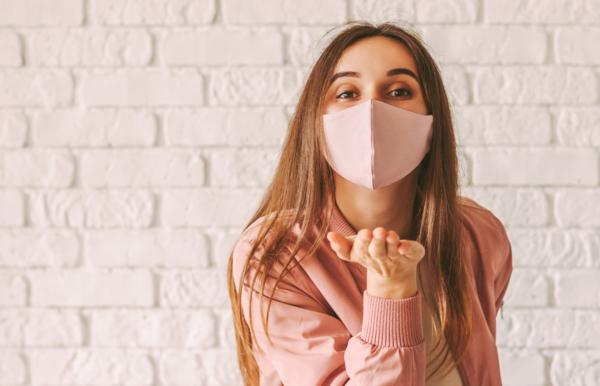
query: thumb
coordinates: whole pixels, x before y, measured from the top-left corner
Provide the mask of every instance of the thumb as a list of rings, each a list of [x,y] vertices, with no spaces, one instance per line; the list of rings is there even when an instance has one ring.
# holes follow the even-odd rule
[[[337,254],[348,258],[353,245],[353,240],[352,236],[346,237],[338,233],[333,231],[328,233],[327,238],[329,239],[331,247]]]

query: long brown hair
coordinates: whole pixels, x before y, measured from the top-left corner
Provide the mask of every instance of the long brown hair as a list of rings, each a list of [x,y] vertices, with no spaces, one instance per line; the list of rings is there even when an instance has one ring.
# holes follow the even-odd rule
[[[434,115],[431,147],[421,164],[414,204],[413,238],[425,246],[426,255],[418,266],[419,279],[423,286],[423,300],[430,304],[436,335],[436,349],[441,342],[441,333],[445,336],[447,343],[442,364],[450,353],[458,364],[464,353],[471,334],[471,299],[467,290],[459,209],[458,160],[450,107],[439,69],[417,33],[389,22],[374,25],[365,21],[354,21],[345,24],[341,30],[322,51],[311,69],[290,122],[278,164],[273,177],[255,213],[245,226],[244,231],[257,220],[265,216],[250,250],[241,277],[246,278],[252,264],[255,271],[250,292],[250,306],[256,280],[262,283],[259,297],[262,302],[265,281],[275,262],[284,264],[283,273],[288,272],[292,259],[282,262],[282,256],[294,256],[300,248],[302,240],[313,240],[303,258],[311,257],[327,234],[327,221],[322,221],[323,207],[329,211],[335,187],[332,170],[324,157],[324,141],[321,117],[323,101],[336,64],[345,48],[360,39],[373,36],[385,36],[403,43],[412,54],[420,77],[428,113]],[[250,318],[250,330],[245,320],[240,302],[243,279],[236,290],[232,270],[232,249],[227,266],[227,281],[233,316],[239,364],[245,385],[259,385],[259,371],[252,353],[253,318]],[[299,226],[300,234],[291,248],[287,242],[290,229],[295,225]],[[267,325],[270,300],[266,320],[261,316],[263,327],[270,342]],[[318,234],[311,238],[304,237],[316,228]],[[275,284],[275,288],[284,275],[280,274]]]

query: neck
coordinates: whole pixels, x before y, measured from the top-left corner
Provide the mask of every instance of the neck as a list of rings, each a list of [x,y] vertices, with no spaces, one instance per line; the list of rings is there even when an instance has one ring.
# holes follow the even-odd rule
[[[393,230],[399,235],[400,239],[409,239],[413,215],[413,205],[416,192],[416,179],[418,171],[416,169],[401,180],[387,186],[372,191],[359,185],[354,184],[335,173],[335,194],[337,205],[348,221],[357,231],[366,227],[372,231],[377,227],[382,227],[388,230]]]

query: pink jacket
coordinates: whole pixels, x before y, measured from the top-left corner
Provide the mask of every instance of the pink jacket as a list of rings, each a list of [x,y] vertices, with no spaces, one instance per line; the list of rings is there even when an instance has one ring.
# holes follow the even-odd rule
[[[254,353],[260,369],[261,386],[284,385],[289,386],[344,385],[384,386],[425,385],[426,350],[421,315],[421,292],[407,299],[389,299],[369,295],[366,291],[366,269],[359,264],[339,260],[326,238],[313,257],[304,259],[280,281],[269,311],[268,327],[273,346],[268,345],[259,313],[260,286],[256,286],[252,299],[254,327],[260,346],[265,352],[260,354],[254,345]],[[465,213],[465,225],[469,239],[467,257],[469,279],[468,286],[473,296],[473,330],[464,361],[458,368],[463,384],[471,386],[492,386],[501,385],[498,353],[495,341],[497,313],[502,304],[512,271],[511,245],[503,225],[493,213],[469,198],[460,203]],[[237,288],[245,257],[256,234],[261,218],[246,229],[234,247],[233,258],[233,273]],[[332,213],[329,229],[347,236],[356,233],[336,205]],[[263,303],[264,313],[275,281],[281,271],[282,264],[275,264],[276,269],[265,286]],[[242,293],[242,301],[245,320],[249,322],[248,303],[249,288],[246,284]],[[300,229],[296,226],[293,230],[297,236]]]

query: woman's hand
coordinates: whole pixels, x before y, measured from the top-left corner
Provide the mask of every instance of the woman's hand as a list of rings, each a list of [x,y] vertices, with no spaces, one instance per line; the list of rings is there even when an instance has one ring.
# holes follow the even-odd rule
[[[361,229],[358,234],[346,237],[336,232],[329,232],[327,236],[332,248],[339,258],[351,262],[356,262],[367,268],[368,280],[367,291],[374,296],[381,293],[398,294],[414,293],[416,289],[416,279],[417,265],[424,256],[425,252],[423,245],[416,241],[401,239],[394,230],[387,231],[382,227],[376,227],[372,233],[369,229]]]

